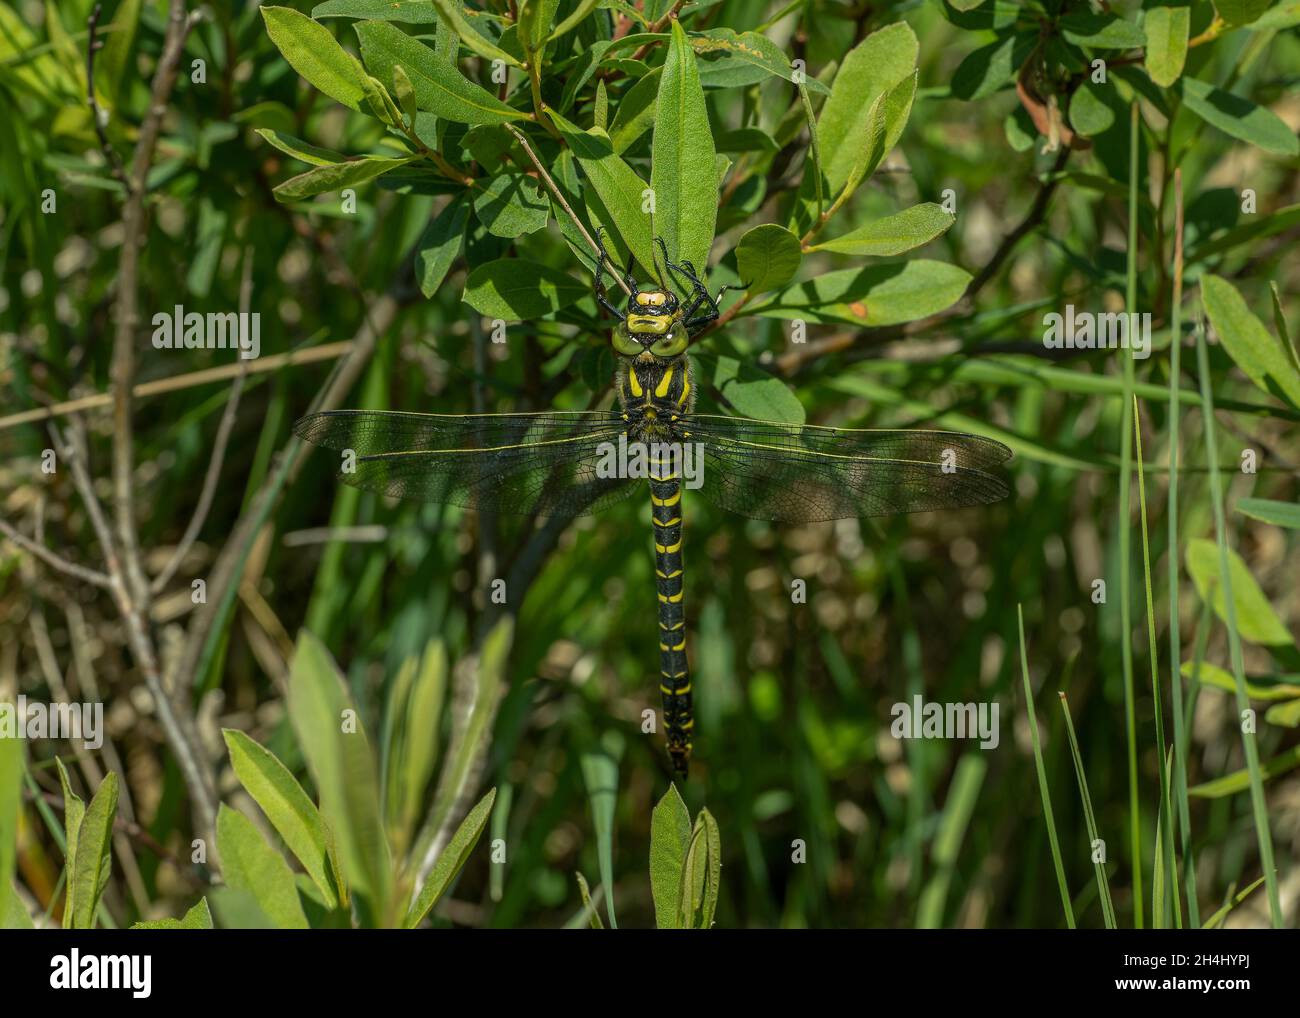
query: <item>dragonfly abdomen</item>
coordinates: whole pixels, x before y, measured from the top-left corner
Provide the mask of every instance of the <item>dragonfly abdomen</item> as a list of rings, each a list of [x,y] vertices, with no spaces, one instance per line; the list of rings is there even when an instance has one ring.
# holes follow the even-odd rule
[[[682,487],[679,475],[675,473],[652,474],[650,482],[655,550],[655,561],[661,670],[660,684],[668,749],[675,770],[681,778],[686,778],[692,747],[693,714],[690,677],[685,646],[684,580],[682,550]]]

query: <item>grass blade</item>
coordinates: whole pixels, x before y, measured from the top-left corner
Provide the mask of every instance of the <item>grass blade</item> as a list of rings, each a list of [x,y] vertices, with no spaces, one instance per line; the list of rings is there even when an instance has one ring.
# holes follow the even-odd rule
[[[1037,719],[1028,670],[1022,605],[1017,604],[1021,666],[1030,732],[1039,787],[1056,876],[1068,927],[1074,929],[1076,925],[1063,865],[1042,752]]]
[[[1070,745],[1090,840],[1089,850],[1091,855],[1100,841],[1086,778],[1066,695],[1063,691],[1059,695],[1064,714]],[[1117,925],[1109,884],[1104,861],[1094,861],[1099,897],[1101,902],[1106,929],[1116,929]]]
[[[1203,320],[1198,323],[1196,334],[1198,371],[1202,396],[1202,408],[1216,536],[1219,552],[1221,581],[1223,585],[1231,662],[1236,684],[1235,698],[1239,717],[1249,708],[1240,635],[1237,625],[1235,600],[1232,595],[1222,485],[1217,458],[1213,402]],[[1253,734],[1242,731],[1242,737],[1261,864],[1267,888],[1271,920],[1273,928],[1282,928],[1282,917],[1267,810],[1259,761],[1259,753]]]
[[[1140,514],[1150,667],[1158,754],[1162,764],[1160,768],[1160,814],[1165,822],[1157,829],[1163,833],[1156,846],[1157,860],[1162,862],[1162,878],[1172,881],[1171,894],[1176,929],[1182,927],[1181,907],[1177,893],[1173,843],[1174,830],[1171,819],[1173,815],[1167,764],[1169,758],[1166,747],[1162,698],[1160,690],[1154,600],[1151,578],[1151,557],[1145,493],[1140,415],[1137,398],[1133,397]],[[1162,910],[1153,913],[1153,924],[1163,925],[1166,919]],[[1171,674],[1177,666],[1171,663]],[[1162,897],[1165,889],[1160,888]]]

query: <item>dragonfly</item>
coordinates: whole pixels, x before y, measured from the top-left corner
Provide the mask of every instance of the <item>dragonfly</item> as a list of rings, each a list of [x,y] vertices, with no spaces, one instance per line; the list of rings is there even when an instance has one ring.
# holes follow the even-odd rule
[[[712,297],[689,260],[672,263],[660,238],[664,269],[658,281],[643,290],[631,270],[614,264],[600,237],[593,281],[595,301],[616,320],[609,336],[615,359],[616,404],[607,409],[475,414],[342,410],[313,413],[296,422],[294,431],[302,440],[344,454],[339,480],[365,491],[486,511],[544,517],[577,517],[605,510],[640,491],[649,494],[657,607],[660,695],[668,755],[675,775],[686,778],[695,742],[692,676],[687,657],[683,541],[684,493],[745,517],[791,524],[974,507],[998,502],[1009,494],[999,470],[1012,451],[997,441],[961,432],[913,429],[857,429],[768,421],[696,411],[697,383],[688,349],[695,336],[718,320],[724,288]],[[606,271],[629,291],[625,308],[612,303],[603,281]]]

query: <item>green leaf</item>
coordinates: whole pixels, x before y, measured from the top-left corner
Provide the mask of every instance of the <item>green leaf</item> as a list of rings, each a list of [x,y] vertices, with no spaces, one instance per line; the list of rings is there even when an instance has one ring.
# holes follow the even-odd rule
[[[496,794],[494,787],[471,809],[438,858],[430,872],[418,896],[412,904],[402,925],[406,928],[416,928],[443,895],[462,868],[476,845],[488,821]]]
[[[647,186],[630,166],[615,152],[610,138],[600,130],[580,131],[553,110],[550,115],[566,144],[572,150],[603,207],[605,224],[615,230],[640,264],[652,277],[657,275],[648,215],[642,211]]]
[[[1241,370],[1261,389],[1294,407],[1300,407],[1300,374],[1285,343],[1279,341],[1250,310],[1239,292],[1231,283],[1221,277],[1205,274],[1201,281],[1202,298],[1206,312],[1223,346]]]
[[[1300,699],[1295,699],[1285,703],[1276,704],[1268,709],[1265,714],[1265,722],[1282,727],[1295,728],[1300,726]]]
[[[572,12],[556,26],[549,36],[550,41],[558,38],[579,25],[601,4],[603,0],[580,0]]]
[[[1246,790],[1250,787],[1250,769],[1241,769],[1219,778],[1188,788],[1189,795],[1205,798],[1218,798]],[[1300,743],[1260,764],[1261,776],[1266,780],[1280,775],[1300,765]]]
[[[703,86],[741,87],[763,81],[773,76],[794,83],[794,68],[788,55],[774,42],[758,32],[737,32],[729,28],[715,28],[691,35],[689,42],[699,61],[698,67]],[[810,91],[827,94],[831,91],[819,81],[805,75],[802,81]]]
[[[603,929],[603,924],[600,918],[599,912],[592,900],[587,882],[582,873],[578,872],[575,876],[578,884],[585,911],[589,917],[589,923],[592,929]]]
[[[234,772],[245,790],[261,809],[273,827],[313,881],[331,910],[339,905],[339,889],[346,890],[331,834],[315,806],[292,774],[274,754],[243,733],[232,729],[222,729]]]
[[[680,929],[678,908],[682,874],[692,829],[689,813],[675,785],[671,784],[669,789],[653,810],[651,822],[650,877],[657,929]]]
[[[1290,682],[1277,680],[1270,677],[1263,678],[1257,677],[1253,680],[1248,678],[1246,684],[1248,699],[1266,701],[1289,700],[1300,696],[1300,685]],[[1235,693],[1236,686],[1233,674],[1218,666],[1203,660],[1200,664],[1199,679],[1201,684],[1217,688],[1230,693]],[[1180,670],[1182,675],[1190,679],[1197,671],[1195,661],[1185,661]]]
[[[1274,323],[1279,337],[1293,365],[1300,372],[1300,349],[1290,334],[1281,302],[1280,293],[1276,281],[1271,281],[1270,286],[1270,292],[1272,300]]]
[[[469,201],[463,196],[456,196],[429,222],[416,246],[416,270],[421,291],[426,298],[431,298],[441,285],[460,252],[469,214]]]
[[[649,129],[654,122],[659,85],[662,69],[656,67],[630,87],[620,101],[608,133],[615,152],[622,154]]]
[[[702,822],[708,854],[708,860],[705,877],[705,883],[701,914],[701,929],[709,929],[713,926],[720,889],[721,851],[720,832],[716,821],[707,808],[702,808],[697,818],[697,823]]]
[[[69,862],[68,890],[72,912],[71,929],[93,929],[98,903],[111,868],[111,838],[118,797],[118,780],[115,772],[108,771],[84,813],[78,832],[75,850]]]
[[[496,623],[483,639],[475,663],[476,681],[459,739],[453,741],[449,749],[449,759],[444,765],[434,802],[418,842],[416,855],[421,861],[421,869],[427,864],[434,838],[453,808],[469,795],[471,781],[478,780],[474,762],[481,759],[491,735],[491,726],[506,678],[506,670],[513,641],[513,621],[508,615]],[[457,711],[467,710],[463,705]]]
[[[946,263],[919,259],[907,262],[836,271],[787,287],[752,311],[763,316],[823,323],[844,323],[863,326],[893,325],[915,320],[946,309],[962,297],[971,278],[964,270]]]
[[[198,930],[213,930],[212,918],[206,897],[203,897],[190,909],[186,912],[182,919],[166,918],[158,920],[135,922],[130,929]]]
[[[409,76],[400,64],[395,64],[392,69],[394,91],[407,123],[413,127],[419,117],[420,113],[414,87]]]
[[[469,24],[459,0],[431,0],[442,20],[457,36],[467,48],[490,60],[499,59],[510,65],[518,67],[522,66],[519,60],[509,53],[489,41]]]
[[[526,114],[507,105],[482,87],[466,79],[453,64],[438,57],[432,49],[390,24],[379,22],[364,22],[355,25],[365,66],[383,82],[393,81],[395,67],[400,66],[410,79],[418,107],[446,120],[474,125],[495,124],[526,118]]]
[[[1145,65],[1149,75],[1154,83],[1162,87],[1168,87],[1178,80],[1182,73],[1188,51],[1190,20],[1190,7],[1153,7],[1146,12],[1143,26],[1146,38]]]
[[[1294,642],[1290,633],[1276,613],[1240,556],[1233,549],[1228,549],[1230,577],[1240,635],[1251,642],[1268,646],[1291,646]],[[1195,539],[1190,542],[1186,554],[1187,567],[1201,598],[1205,600],[1212,590],[1212,606],[1220,619],[1226,621],[1226,608],[1219,567],[1218,548],[1215,542],[1207,539]]]
[[[939,204],[923,203],[868,224],[838,238],[813,245],[810,250],[822,250],[860,256],[888,256],[900,254],[928,243],[948,230],[956,219]]]
[[[1237,510],[1244,514],[1271,524],[1291,529],[1300,529],[1300,505],[1281,501],[1252,498],[1243,498],[1237,504]]]
[[[1141,27],[1134,23],[1110,14],[1076,13],[1061,17],[1058,24],[1064,38],[1075,45],[1099,49],[1120,49],[1139,48],[1146,45],[1146,36]]]
[[[281,929],[307,929],[308,924],[298,896],[292,871],[277,851],[269,845],[248,818],[224,804],[220,805],[217,821],[217,846],[223,878],[228,886],[247,891],[256,899],[261,910]]]
[[[288,134],[265,128],[258,128],[255,132],[278,150],[300,161],[317,166],[321,166],[341,163],[346,161],[347,157],[334,151],[317,147]]]
[[[674,19],[671,39],[658,90],[652,148],[652,186],[655,204],[654,230],[662,237],[673,262],[691,262],[701,274],[706,272],[717,217],[718,191],[713,175],[702,170],[715,164],[715,149],[694,53],[680,24]]]
[[[476,215],[490,233],[500,237],[514,238],[533,233],[545,227],[550,213],[549,201],[541,192],[539,185],[525,174],[501,174],[491,179],[486,188],[475,194],[473,205]]]
[[[354,110],[360,111],[367,91],[367,76],[359,61],[340,46],[330,31],[299,12],[288,8],[263,6],[261,10],[269,36],[286,60],[300,75],[321,92]]]
[[[822,108],[817,123],[818,142],[828,193],[833,196],[843,188],[855,166],[860,163],[865,142],[870,134],[870,111],[875,100],[912,76],[916,68],[919,46],[916,36],[906,22],[899,22],[873,33],[848,53],[836,74],[830,94]]]
[[[973,51],[958,66],[951,77],[951,92],[955,97],[969,101],[981,99],[993,94],[1008,84],[1037,43],[1037,34],[1022,33],[1008,36]]]
[[[1300,140],[1287,124],[1271,110],[1257,105],[1245,98],[1226,92],[1200,80],[1184,77],[1182,81],[1183,98],[1187,107],[1212,126],[1235,138],[1249,143],[1274,154],[1290,158],[1300,154]]]
[[[74,857],[80,827],[85,811],[85,804],[72,790],[67,771],[60,758],[55,757],[64,801],[65,849],[65,865],[67,872],[71,874],[71,864]],[[63,929],[71,928],[72,918],[74,912],[73,889],[70,883],[66,889],[66,894],[62,920]]]
[[[872,175],[892,149],[901,135],[909,116],[916,89],[918,74],[914,72],[877,98],[868,113],[866,144],[861,147],[845,182],[843,190],[836,200],[841,204],[865,180]]]
[[[559,0],[521,0],[518,20],[520,39],[526,50],[534,53],[539,52],[549,37],[551,27],[559,4]]]
[[[7,887],[0,888],[0,929],[35,929],[34,923],[18,893],[16,885],[11,879]]]
[[[750,293],[756,294],[780,288],[790,281],[798,271],[802,257],[799,241],[788,229],[775,224],[762,224],[750,230],[742,236],[735,249],[739,275]]]
[[[1258,19],[1270,6],[1272,0],[1214,0],[1214,5],[1220,15],[1227,24],[1234,27],[1250,24]]]
[[[95,62],[96,86],[108,99],[111,105],[116,106],[120,97],[124,76],[127,70],[141,14],[142,0],[121,0],[108,27],[107,39],[102,52]]]
[[[322,193],[335,191],[367,182],[413,161],[417,156],[399,158],[377,157],[365,157],[336,164],[322,165],[290,179],[273,188],[273,194],[279,202],[296,201]]]
[[[762,421],[802,424],[806,418],[803,405],[785,382],[769,374],[750,362],[723,355],[716,358],[713,374],[713,384],[727,402],[742,416]]]
[[[697,817],[685,857],[679,894],[678,924],[682,928],[710,929],[713,923],[720,882],[720,838],[716,822],[705,808]],[[698,927],[696,923],[697,912],[700,916]]]
[[[386,712],[387,746],[386,774],[387,814],[390,819],[390,829],[400,832],[403,845],[418,821],[426,802],[425,791],[433,774],[439,750],[439,729],[447,683],[448,663],[445,645],[439,637],[429,640],[418,663],[413,658],[403,668]]]
[[[1286,231],[1300,223],[1300,203],[1277,209],[1268,214],[1253,216],[1243,224],[1231,228],[1204,242],[1199,241],[1187,254],[1188,265],[1193,264],[1247,243],[1273,236]]]
[[[1300,0],[1282,0],[1264,14],[1250,24],[1250,30],[1255,31],[1290,28],[1300,23]]]
[[[527,321],[541,318],[573,303],[589,293],[589,287],[576,281],[564,272],[551,266],[516,258],[500,259],[480,265],[471,271],[466,281],[463,299],[486,317],[511,321]]]
[[[314,19],[341,17],[380,21],[389,21],[413,24],[432,24],[438,22],[438,15],[430,0],[327,0],[313,7],[310,15]]]
[[[603,886],[608,889],[614,887],[614,873],[612,844],[614,821],[614,812],[617,800],[618,780],[618,766],[613,758],[604,752],[583,753],[581,760],[581,768],[591,808],[597,845],[598,862]],[[612,894],[607,894],[606,899],[611,928],[618,929]]]
[[[334,837],[346,882],[352,892],[365,925],[380,925],[384,920],[392,879],[389,849],[380,818],[379,793],[374,761],[361,721],[347,692],[344,680],[327,649],[305,628],[299,635],[288,681],[288,703],[290,719],[318,790],[321,814]]]
[[[16,868],[18,833],[24,766],[23,740],[0,736],[0,927],[11,928],[10,919],[20,923],[19,913],[27,915],[14,890],[13,877]],[[17,706],[8,700],[0,700],[0,712],[17,718]],[[59,762],[60,774],[64,773]]]
[[[1099,135],[1113,127],[1116,123],[1123,107],[1112,85],[1098,84],[1089,80],[1082,83],[1071,96],[1069,108],[1069,123],[1079,135],[1089,138]]]

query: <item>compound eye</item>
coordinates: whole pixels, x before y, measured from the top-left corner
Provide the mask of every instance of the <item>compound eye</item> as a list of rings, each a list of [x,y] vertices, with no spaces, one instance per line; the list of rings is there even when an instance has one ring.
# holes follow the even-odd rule
[[[621,326],[612,331],[612,345],[617,353],[627,356],[635,356],[640,354],[643,349],[641,344],[627,332],[625,327]]]
[[[676,328],[666,336],[652,345],[651,350],[656,356],[665,357],[673,357],[685,351],[687,344],[687,335],[684,329]]]

